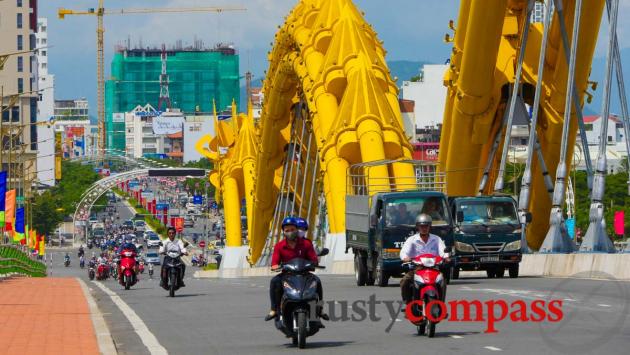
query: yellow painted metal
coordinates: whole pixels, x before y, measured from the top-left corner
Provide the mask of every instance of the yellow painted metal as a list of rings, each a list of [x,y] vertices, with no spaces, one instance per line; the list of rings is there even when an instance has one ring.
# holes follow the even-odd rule
[[[345,233],[345,204],[347,167],[351,164],[386,159],[410,158],[412,149],[404,133],[398,100],[398,90],[385,63],[384,51],[373,30],[364,20],[360,12],[350,0],[301,0],[291,12],[275,37],[275,44],[269,55],[270,63],[263,89],[265,100],[259,129],[260,139],[256,160],[252,218],[249,226],[250,244],[250,262],[255,263],[261,254],[268,236],[278,194],[278,181],[286,154],[283,147],[290,141],[285,134],[293,123],[291,112],[295,103],[302,100],[307,104],[315,141],[320,158],[319,167],[330,227],[332,233]],[[375,177],[391,178],[392,183],[404,183],[402,176],[413,176],[413,171],[401,164],[390,171],[386,168],[371,170]]]
[[[493,136],[500,125],[508,98],[507,84],[513,83],[517,57],[524,25],[526,0],[462,0],[456,30],[450,68],[445,75],[445,84],[448,88],[439,159],[440,167],[447,175],[447,193],[451,195],[474,195],[483,172]],[[557,14],[551,30],[546,58],[540,116],[537,129],[544,158],[550,173],[554,178],[559,156],[568,67],[564,55]],[[605,0],[584,0],[582,15],[579,38],[576,71],[576,83],[581,101],[584,96]],[[534,219],[527,232],[529,246],[537,250],[544,239],[548,226],[551,204],[535,154],[532,172],[533,186],[530,207]],[[529,27],[530,34],[524,62],[522,83],[526,86],[535,87],[542,29],[540,25],[534,24]],[[572,115],[568,146],[568,166],[570,166],[577,129],[576,117]],[[575,6],[575,1],[564,0],[565,19],[570,37]],[[532,105],[533,95],[525,95],[525,101]],[[495,156],[494,167],[501,157],[500,150]],[[487,186],[493,186],[494,174]]]

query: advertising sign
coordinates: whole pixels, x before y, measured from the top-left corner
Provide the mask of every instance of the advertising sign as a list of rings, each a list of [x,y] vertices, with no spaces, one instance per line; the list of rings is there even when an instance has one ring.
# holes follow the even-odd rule
[[[573,218],[567,218],[566,222],[565,220],[565,225],[567,229],[567,232],[571,239],[575,239],[575,219]]]
[[[124,113],[113,113],[112,116],[112,122],[119,123],[124,123],[125,119]]]
[[[615,234],[620,235],[624,235],[625,223],[624,224],[625,215],[624,211],[615,211],[614,216],[614,226]]]
[[[183,231],[184,227],[184,218],[180,217],[176,217],[175,219],[174,217],[174,226],[177,232],[179,232]]]
[[[439,153],[439,142],[423,142],[421,143],[417,143],[413,144],[414,150],[413,154],[413,158],[416,160],[433,161],[437,161]]]
[[[203,200],[202,196],[200,195],[195,195],[193,198],[193,204],[197,205],[201,205]]]
[[[153,119],[153,130],[154,134],[160,135],[164,135],[177,133],[183,131],[184,120],[184,116],[158,116]]]

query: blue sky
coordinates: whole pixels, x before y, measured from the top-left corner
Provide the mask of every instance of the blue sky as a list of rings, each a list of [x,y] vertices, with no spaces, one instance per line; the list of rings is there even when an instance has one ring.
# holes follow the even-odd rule
[[[109,16],[105,18],[105,37],[106,77],[109,73],[109,65],[115,44],[125,42],[130,35],[132,43],[157,46],[164,42],[170,45],[180,38],[185,43],[192,43],[195,36],[209,46],[220,41],[234,43],[241,54],[241,72],[251,70],[259,78],[267,67],[266,56],[278,26],[284,22],[284,18],[297,1],[289,0],[105,0],[105,7],[111,9],[126,8],[215,6],[240,4],[247,7],[249,11],[220,14],[162,14]],[[450,32],[447,21],[457,19],[459,0],[354,0],[384,42],[388,60],[414,60],[441,63],[449,56],[450,47],[443,42],[444,33]],[[95,113],[96,72],[95,45],[95,18],[91,16],[71,16],[62,21],[57,18],[57,8],[62,7],[81,10],[96,6],[97,0],[39,0],[39,16],[49,18],[49,40],[49,72],[56,75],[56,99],[88,97],[91,107]],[[630,23],[622,14],[630,12],[630,0],[621,0],[619,32],[622,48],[630,47]],[[605,48],[603,40],[598,46],[596,57],[605,56]]]

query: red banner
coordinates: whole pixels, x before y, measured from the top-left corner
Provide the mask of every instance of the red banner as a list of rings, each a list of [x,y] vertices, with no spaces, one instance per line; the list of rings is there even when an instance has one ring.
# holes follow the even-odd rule
[[[437,161],[439,152],[439,142],[423,142],[421,143],[414,143],[413,146],[414,150],[413,155],[413,159],[417,160],[432,161]]]
[[[614,215],[614,228],[615,234],[620,235],[624,235],[625,223],[625,215],[624,211],[616,211]]]

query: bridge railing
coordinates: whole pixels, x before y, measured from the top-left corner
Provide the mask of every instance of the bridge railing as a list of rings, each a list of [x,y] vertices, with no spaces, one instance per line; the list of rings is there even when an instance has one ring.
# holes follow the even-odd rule
[[[35,260],[33,260],[25,253],[13,246],[0,246],[0,275],[4,275],[17,274],[34,277],[46,277],[46,268],[45,264]]]

